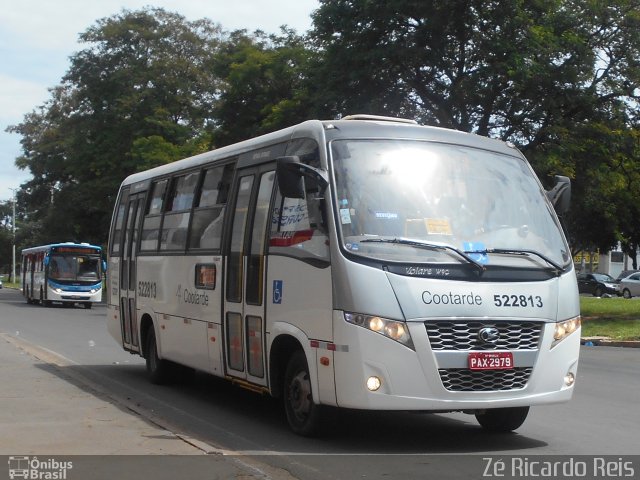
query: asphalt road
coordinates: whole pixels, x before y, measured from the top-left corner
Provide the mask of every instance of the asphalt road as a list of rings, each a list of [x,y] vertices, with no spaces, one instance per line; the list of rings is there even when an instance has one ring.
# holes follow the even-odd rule
[[[168,429],[199,440],[210,453],[233,453],[254,458],[275,468],[286,469],[294,478],[307,479],[350,478],[424,478],[425,467],[443,455],[457,459],[467,458],[481,466],[485,457],[553,455],[640,455],[640,407],[640,348],[583,347],[575,395],[572,401],[565,404],[532,408],[526,423],[515,434],[493,435],[482,431],[472,416],[461,414],[433,414],[332,411],[329,417],[330,427],[323,438],[311,439],[297,437],[288,430],[281,405],[278,401],[236,388],[223,380],[200,374],[172,386],[155,386],[146,381],[143,359],[124,352],[107,333],[105,325],[106,307],[98,305],[92,309],[30,306],[25,303],[19,292],[3,288],[0,292],[0,332],[28,341],[63,358],[68,372],[98,386],[113,399],[135,405],[138,412],[148,415]]]

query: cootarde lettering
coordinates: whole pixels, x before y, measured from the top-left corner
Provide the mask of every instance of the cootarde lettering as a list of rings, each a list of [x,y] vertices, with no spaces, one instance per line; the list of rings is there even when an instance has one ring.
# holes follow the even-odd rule
[[[192,292],[188,291],[190,290],[185,289],[183,295],[183,299],[185,303],[191,303],[189,304],[208,306],[209,302],[208,296],[206,293]]]
[[[430,305],[482,305],[483,301],[481,296],[472,292],[464,294],[459,294],[451,292],[443,293],[440,294],[427,291],[422,292],[422,300],[425,304]]]

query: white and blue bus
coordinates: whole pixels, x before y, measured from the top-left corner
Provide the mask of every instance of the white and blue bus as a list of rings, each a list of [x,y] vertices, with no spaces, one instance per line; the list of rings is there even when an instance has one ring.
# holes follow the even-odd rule
[[[88,243],[74,243],[68,242],[28,248],[22,251],[22,276],[23,294],[28,303],[39,303],[49,307],[53,302],[65,304],[81,304],[86,308],[91,308],[93,304],[102,300],[102,281],[106,264],[102,257],[102,248]]]
[[[411,121],[359,115],[333,121],[315,120],[130,176],[121,185],[111,225],[108,263],[108,330],[124,350],[143,356],[152,382],[168,381],[177,364],[227,379],[242,387],[282,398],[290,428],[300,435],[313,435],[321,425],[325,406],[392,411],[461,411],[474,414],[482,426],[492,431],[510,431],[522,425],[531,406],[568,401],[572,395],[578,365],[580,326],[578,289],[570,250],[556,212],[568,208],[570,185],[567,178],[558,176],[555,188],[545,191],[524,156],[510,144],[466,133],[420,126]]]

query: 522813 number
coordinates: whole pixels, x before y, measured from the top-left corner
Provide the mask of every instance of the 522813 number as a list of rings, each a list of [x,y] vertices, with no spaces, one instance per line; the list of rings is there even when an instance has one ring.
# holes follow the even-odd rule
[[[494,297],[494,305],[497,307],[507,307],[524,308],[529,307],[542,308],[544,304],[541,296],[511,295],[504,294],[500,295],[496,294]]]
[[[156,298],[157,288],[155,282],[139,281],[138,284],[138,296],[141,297],[152,298]]]

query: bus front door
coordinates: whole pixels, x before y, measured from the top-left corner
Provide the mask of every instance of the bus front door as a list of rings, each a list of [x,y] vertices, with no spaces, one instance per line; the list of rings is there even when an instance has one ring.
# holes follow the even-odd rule
[[[127,201],[122,262],[120,269],[120,317],[122,333],[123,348],[128,351],[135,352],[140,352],[136,303],[136,266],[138,235],[144,204],[144,194],[131,195]]]
[[[224,331],[225,367],[227,375],[247,380],[253,384],[267,386],[266,359],[265,295],[265,263],[267,225],[275,176],[275,165],[247,169],[239,173],[233,190],[235,201],[228,254],[226,258],[226,266]]]

